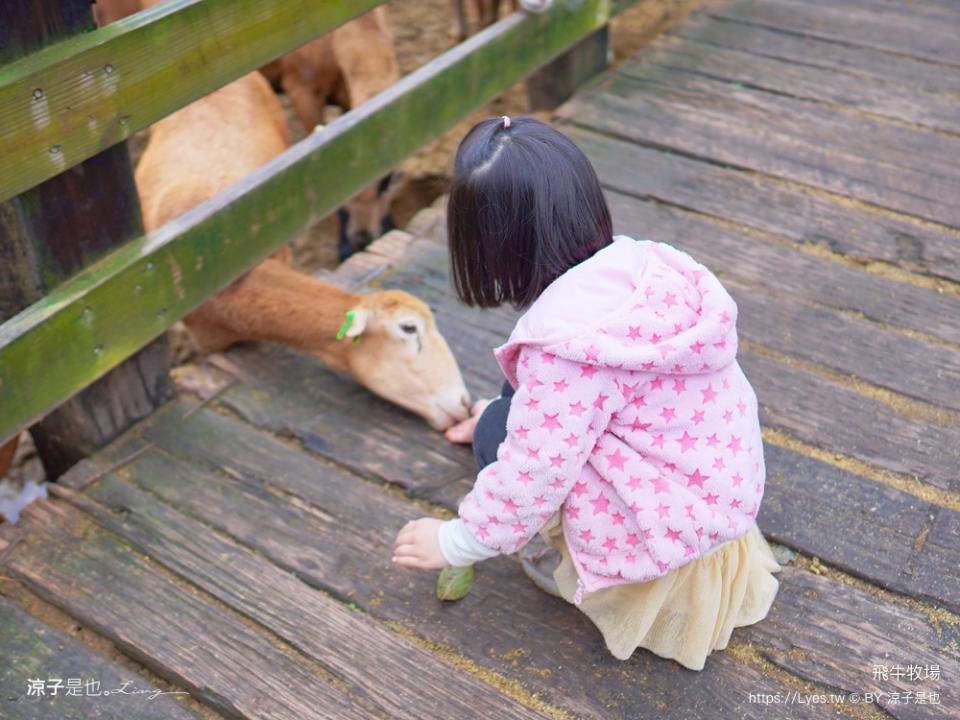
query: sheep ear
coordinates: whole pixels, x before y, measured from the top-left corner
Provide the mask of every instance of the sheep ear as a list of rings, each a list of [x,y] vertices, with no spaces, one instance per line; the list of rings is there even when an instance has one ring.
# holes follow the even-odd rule
[[[346,313],[345,321],[338,334],[338,340],[345,337],[352,338],[359,338],[365,330],[370,316],[370,311],[364,308],[354,308]]]

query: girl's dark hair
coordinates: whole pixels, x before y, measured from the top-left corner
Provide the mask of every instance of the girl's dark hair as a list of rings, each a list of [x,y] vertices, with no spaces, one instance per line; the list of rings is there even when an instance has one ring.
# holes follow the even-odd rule
[[[472,128],[457,150],[447,213],[448,235],[455,290],[466,305],[492,308],[507,302],[520,309],[529,306],[555,278],[612,242],[612,220],[596,174],[583,152],[569,138],[533,117],[515,117],[507,124],[503,118],[484,120]]]

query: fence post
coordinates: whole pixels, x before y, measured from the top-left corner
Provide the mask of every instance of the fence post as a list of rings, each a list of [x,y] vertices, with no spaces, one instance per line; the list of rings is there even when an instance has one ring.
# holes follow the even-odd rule
[[[56,285],[118,245],[144,231],[126,143],[115,146],[24,193],[0,205],[0,323],[44,296]],[[169,374],[169,347],[163,335],[30,428],[49,479],[55,479],[79,459],[98,449],[171,397],[173,389]],[[5,0],[0,25],[0,63],[6,63],[68,36],[95,29],[89,0]],[[32,90],[35,102],[43,102],[44,88]],[[48,150],[53,156],[61,150],[55,145]],[[35,376],[30,382],[44,382]]]
[[[531,111],[551,110],[557,107],[571,97],[580,85],[606,69],[609,63],[609,25],[605,25],[536,72],[525,82]]]

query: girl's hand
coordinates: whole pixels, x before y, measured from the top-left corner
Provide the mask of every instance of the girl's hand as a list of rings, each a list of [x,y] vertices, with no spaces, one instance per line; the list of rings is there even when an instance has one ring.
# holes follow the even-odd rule
[[[434,518],[422,518],[418,520],[408,522],[400,531],[395,541],[393,551],[393,562],[401,566],[422,569],[438,569],[446,567],[448,563],[441,552],[439,540],[439,530],[444,521]]]
[[[482,413],[492,401],[491,399],[483,399],[476,402],[471,409],[471,417],[451,427],[446,431],[445,436],[451,443],[460,444],[468,444],[472,443],[475,429]]]

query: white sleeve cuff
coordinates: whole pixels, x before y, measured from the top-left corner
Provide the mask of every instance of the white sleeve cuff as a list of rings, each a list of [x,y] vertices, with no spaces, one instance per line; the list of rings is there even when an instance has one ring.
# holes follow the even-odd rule
[[[441,525],[439,532],[439,540],[441,552],[448,563],[455,567],[463,567],[471,565],[476,562],[491,558],[500,553],[480,543],[468,530],[461,519],[457,518],[446,522]]]

